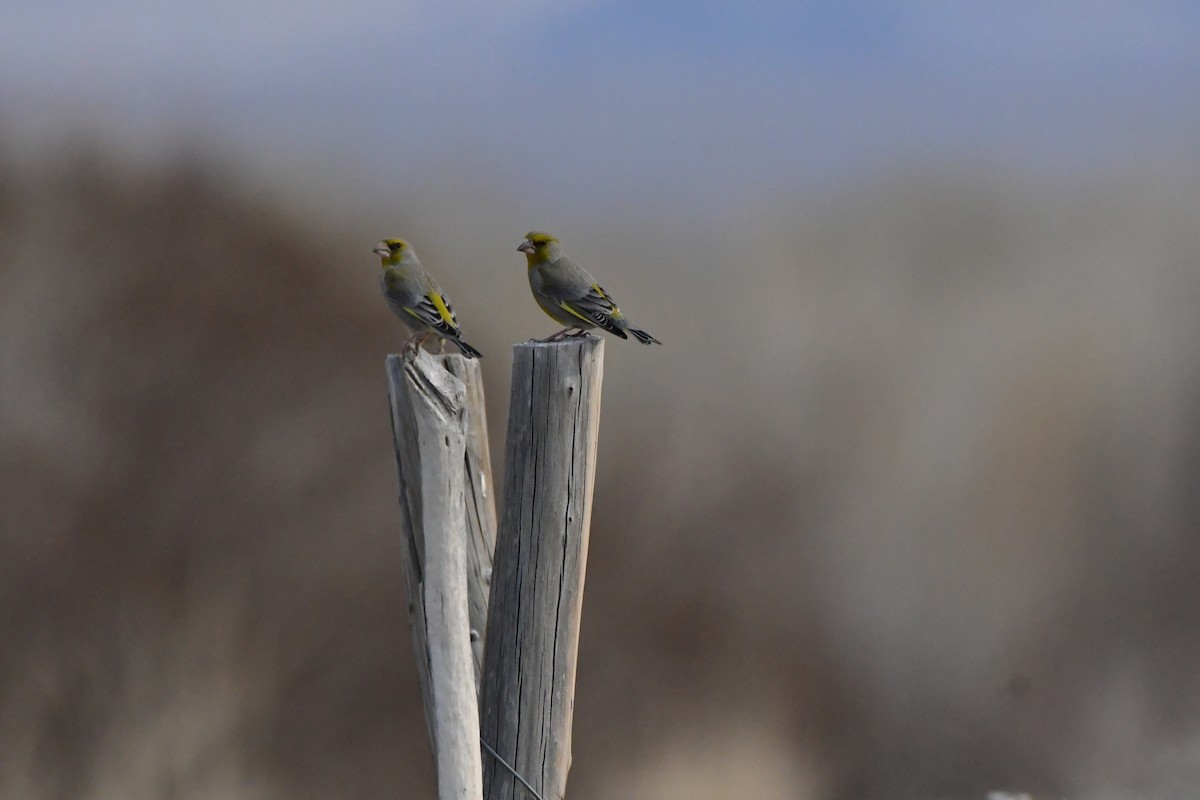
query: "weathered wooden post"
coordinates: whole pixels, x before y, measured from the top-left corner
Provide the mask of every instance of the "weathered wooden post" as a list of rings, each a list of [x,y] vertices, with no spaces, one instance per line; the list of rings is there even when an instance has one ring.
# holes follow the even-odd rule
[[[552,343],[529,343],[515,346],[506,448],[505,484],[488,619],[483,680],[481,733],[488,752],[483,758],[485,799],[494,800],[528,798],[528,793],[498,755],[546,800],[563,798],[570,761],[576,663],[596,457],[603,362],[603,340],[583,336]]]
[[[570,764],[575,675],[596,457],[603,361],[603,340],[589,337],[516,346],[506,448],[506,476],[501,530],[497,537],[479,363],[456,356],[389,356],[387,363],[393,430],[400,481],[404,565],[418,671],[437,768],[439,798],[505,800],[525,797],[532,790],[545,800],[563,798]]]
[[[457,356],[434,357],[422,351],[410,358],[393,355],[387,359],[392,426],[399,474],[404,566],[418,672],[436,764],[439,800],[478,800],[482,798],[478,705],[478,672],[494,526],[494,512],[490,512],[490,476],[478,365]],[[442,367],[444,363],[466,380],[466,384]]]
[[[495,547],[497,523],[483,384],[479,361],[458,356],[442,356],[439,360],[449,372],[464,383],[465,391],[467,433],[464,466],[466,523],[467,527],[467,557],[468,607],[477,692],[481,691],[481,685],[487,616]]]

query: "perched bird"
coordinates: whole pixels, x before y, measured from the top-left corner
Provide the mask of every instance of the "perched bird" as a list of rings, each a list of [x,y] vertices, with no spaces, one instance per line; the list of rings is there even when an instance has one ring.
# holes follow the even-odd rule
[[[430,334],[435,334],[454,343],[464,355],[470,358],[481,358],[481,353],[464,341],[455,314],[440,287],[419,261],[411,245],[400,239],[385,239],[377,244],[373,251],[381,257],[381,290],[388,305],[413,333],[405,344],[405,349],[415,351]]]
[[[632,327],[613,300],[592,275],[564,254],[559,239],[545,232],[530,232],[517,250],[526,254],[530,287],[535,300],[548,316],[567,327],[542,341],[556,341],[575,329],[580,336],[591,328],[598,327],[624,339],[631,333],[642,344],[662,343],[645,331]]]

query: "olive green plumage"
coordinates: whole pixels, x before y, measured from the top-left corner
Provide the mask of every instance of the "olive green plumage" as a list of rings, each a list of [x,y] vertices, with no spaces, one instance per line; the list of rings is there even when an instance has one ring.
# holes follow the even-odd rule
[[[413,333],[404,346],[415,350],[430,334],[435,334],[454,343],[464,355],[470,358],[481,358],[481,353],[465,342],[455,314],[440,287],[420,262],[412,246],[402,239],[385,239],[376,245],[373,251],[381,257],[381,291],[389,307]]]
[[[551,234],[533,231],[527,234],[518,250],[526,254],[530,287],[535,300],[546,314],[567,328],[543,341],[555,341],[574,329],[581,334],[592,328],[600,328],[624,339],[631,335],[645,345],[662,343],[645,331],[632,327],[610,296],[598,283],[592,275],[564,254],[560,241]]]

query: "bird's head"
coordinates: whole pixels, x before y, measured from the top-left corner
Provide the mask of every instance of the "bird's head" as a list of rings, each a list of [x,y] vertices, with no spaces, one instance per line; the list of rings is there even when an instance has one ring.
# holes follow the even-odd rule
[[[558,238],[546,232],[532,231],[526,234],[526,238],[518,248],[519,252],[525,253],[530,266],[547,261],[552,261],[558,258],[561,253],[561,246]]]
[[[404,240],[396,238],[389,238],[380,242],[374,247],[373,252],[381,257],[381,264],[386,267],[390,264],[397,264],[407,257],[412,256],[413,251],[409,243]]]

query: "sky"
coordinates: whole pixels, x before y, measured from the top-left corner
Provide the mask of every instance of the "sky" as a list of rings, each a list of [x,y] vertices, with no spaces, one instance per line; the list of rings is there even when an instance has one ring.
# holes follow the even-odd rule
[[[236,152],[343,164],[393,180],[434,181],[440,170],[478,171],[515,189],[581,207],[597,202],[682,203],[716,208],[752,194],[830,182],[900,163],[993,161],[1064,170],[1193,153],[1200,128],[1200,4],[1185,2],[878,2],[645,2],[593,0],[431,3],[348,0],[340,3],[214,0],[205,4],[124,0],[96,3],[8,0],[0,11],[0,133],[37,139],[100,126],[128,143],[210,140]]]

